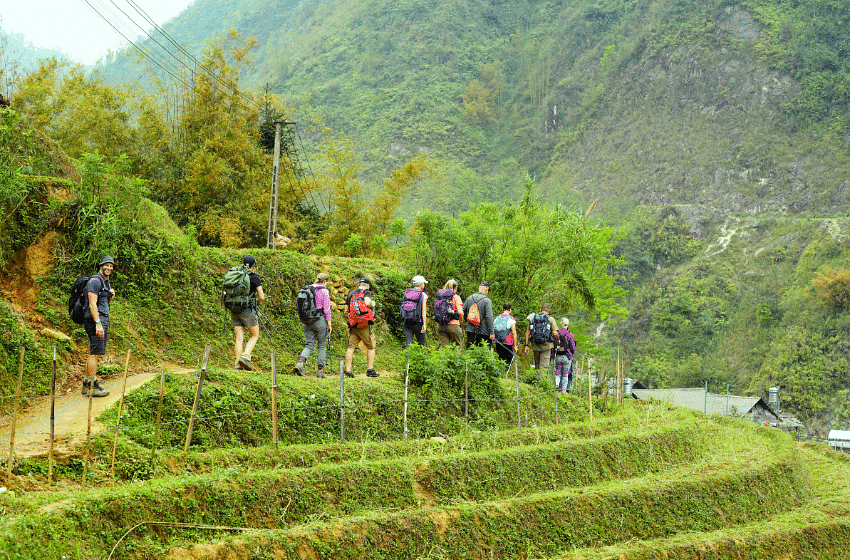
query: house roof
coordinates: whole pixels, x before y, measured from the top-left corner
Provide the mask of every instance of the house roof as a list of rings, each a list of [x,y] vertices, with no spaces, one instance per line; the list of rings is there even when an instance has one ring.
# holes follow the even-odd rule
[[[782,421],[760,397],[747,397],[732,395],[721,395],[708,392],[701,388],[684,388],[682,389],[633,389],[632,393],[638,398],[642,400],[653,398],[709,414],[717,414],[733,416],[741,418],[748,416],[755,407],[760,403],[765,411],[770,415],[776,418],[777,423]]]

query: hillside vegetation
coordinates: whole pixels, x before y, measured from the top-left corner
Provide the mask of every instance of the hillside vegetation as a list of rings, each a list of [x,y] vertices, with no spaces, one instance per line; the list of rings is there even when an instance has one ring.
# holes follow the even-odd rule
[[[587,310],[574,296],[557,303],[558,312],[577,315],[609,353],[623,352],[629,374],[652,386],[710,385],[711,390],[764,395],[764,388],[779,384],[788,407],[818,435],[831,426],[846,427],[847,352],[846,309],[834,298],[844,276],[847,187],[846,45],[847,5],[833,0],[786,2],[781,0],[593,2],[384,2],[231,2],[199,0],[163,29],[198,55],[211,37],[236,49],[199,61],[202,69],[230,61],[246,94],[261,106],[260,118],[284,114],[299,122],[299,161],[315,170],[319,188],[291,202],[300,214],[287,217],[305,249],[356,255],[372,254],[383,244],[396,245],[440,222],[418,213],[423,209],[456,218],[477,202],[520,203],[524,175],[534,175],[534,195],[582,211],[598,200],[593,214],[626,233],[617,250],[627,268],[608,263],[619,288],[627,290],[629,318],[597,329],[601,317],[623,315],[612,305]],[[263,234],[263,180],[238,174],[241,162],[256,152],[211,161],[208,150],[188,168],[181,149],[138,146],[167,135],[165,126],[147,128],[127,148],[133,169],[151,182],[152,194],[182,226],[195,226],[203,244],[257,243]],[[101,70],[111,82],[144,82],[150,99],[219,115],[195,85],[156,83],[158,70],[118,57]],[[225,189],[250,180],[253,193],[223,221],[218,203],[207,214],[191,195],[193,182],[173,179],[211,171],[226,170]],[[467,253],[459,253],[439,269],[439,276],[465,272],[473,283],[482,273]],[[388,191],[379,180],[423,152],[429,158]],[[397,205],[388,219],[361,227],[375,212],[363,210],[379,191],[377,206]],[[357,201],[329,220],[316,217],[352,194]],[[255,45],[227,42],[229,28],[257,40]],[[450,236],[426,239],[431,249],[458,243]],[[234,239],[233,213],[252,234]],[[509,240],[518,223],[509,220],[497,235]],[[244,99],[219,97],[221,107],[242,107]],[[477,223],[494,209],[486,205],[464,223]],[[119,138],[101,146],[102,154],[126,142]],[[234,128],[226,118],[209,130]],[[539,298],[536,292],[524,298],[532,309]],[[203,146],[206,132],[191,141]],[[135,112],[129,100],[121,111]],[[431,262],[419,255],[408,262]]]
[[[73,488],[65,478],[58,492],[1,497],[5,510],[0,546],[12,558],[264,558],[401,558],[426,557],[551,558],[750,558],[792,554],[796,558],[847,558],[847,461],[822,447],[799,447],[778,430],[668,408],[660,404],[630,403],[590,422],[583,418],[578,399],[567,399],[564,407],[573,420],[521,430],[484,433],[465,432],[447,440],[420,440],[218,450],[211,454],[165,452],[148,472],[135,471],[147,480],[102,487]],[[119,466],[145,464],[148,451],[119,450]],[[109,446],[102,445],[103,463]]]

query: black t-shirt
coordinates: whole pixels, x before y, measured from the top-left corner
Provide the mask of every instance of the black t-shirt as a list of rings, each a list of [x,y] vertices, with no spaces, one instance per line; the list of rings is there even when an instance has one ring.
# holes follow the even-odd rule
[[[262,286],[261,280],[258,274],[253,272],[249,272],[250,288],[249,295],[253,295],[257,293],[257,288]]]

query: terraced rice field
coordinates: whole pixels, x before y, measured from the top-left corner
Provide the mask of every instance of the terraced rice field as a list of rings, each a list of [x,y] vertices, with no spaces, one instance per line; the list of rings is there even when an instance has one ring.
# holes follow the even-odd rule
[[[0,546],[8,558],[31,558],[31,547],[49,541],[44,558],[282,559],[569,558],[845,558],[850,540],[850,465],[844,457],[820,446],[797,445],[787,434],[746,422],[702,415],[656,403],[634,403],[613,417],[594,421],[489,433],[473,433],[443,440],[248,449],[172,455],[166,462],[171,474],[148,481],[65,493],[36,493],[18,499],[2,498],[5,508],[0,529]]]

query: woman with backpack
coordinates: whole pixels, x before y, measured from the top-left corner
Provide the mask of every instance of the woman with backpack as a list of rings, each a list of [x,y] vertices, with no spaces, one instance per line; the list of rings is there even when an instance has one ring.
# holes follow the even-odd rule
[[[572,384],[571,367],[576,345],[573,335],[569,330],[569,319],[565,317],[560,320],[561,328],[558,332],[559,340],[555,350],[555,369],[554,373],[555,389],[563,393],[570,393]]]
[[[440,348],[453,344],[460,348],[463,344],[463,332],[460,324],[464,320],[463,309],[463,301],[457,292],[459,286],[457,280],[449,279],[441,290],[436,293],[434,307],[434,320],[437,324],[437,331]]]
[[[503,312],[494,319],[494,330],[497,354],[506,363],[508,368],[510,367],[512,360],[516,353],[518,338],[516,330],[516,321],[512,316],[512,302],[505,302],[503,305]]]
[[[406,348],[415,342],[424,347],[426,343],[427,311],[426,306],[427,296],[424,292],[424,287],[427,281],[422,275],[415,275],[411,281],[412,287],[405,290],[401,306],[400,314],[403,324],[403,331],[405,336]]]

